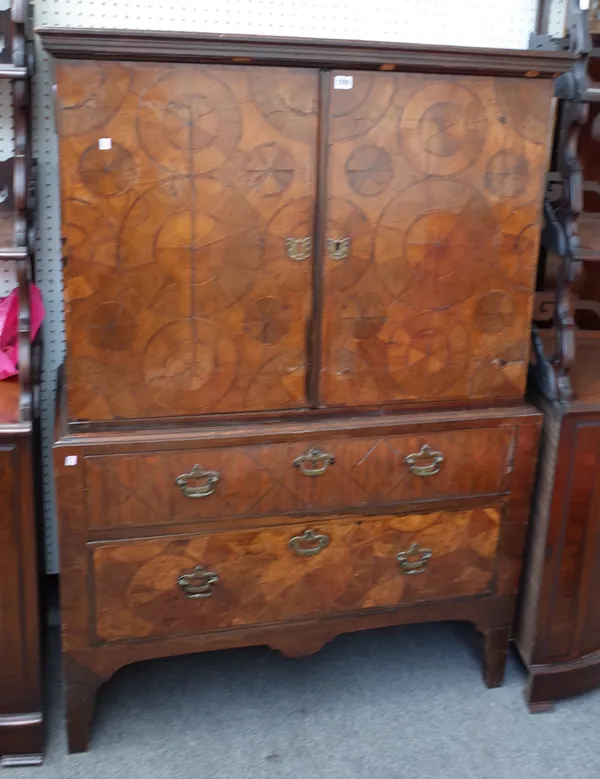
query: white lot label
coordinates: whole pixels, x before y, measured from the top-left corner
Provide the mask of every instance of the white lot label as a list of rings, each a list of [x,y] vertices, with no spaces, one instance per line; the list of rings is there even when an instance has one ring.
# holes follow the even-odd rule
[[[334,89],[343,90],[351,90],[353,87],[353,76],[342,75],[338,75],[334,77]]]
[[[100,138],[98,141],[98,146],[99,150],[110,150],[112,147],[112,142],[111,138]]]
[[[78,461],[78,456],[74,455],[69,456],[65,457],[65,466],[76,466]]]

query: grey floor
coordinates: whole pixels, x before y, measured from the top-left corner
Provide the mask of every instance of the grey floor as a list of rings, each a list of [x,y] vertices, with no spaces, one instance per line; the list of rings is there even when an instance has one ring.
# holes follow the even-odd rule
[[[552,779],[600,779],[600,691],[560,703],[552,714],[529,715],[523,701],[524,672],[513,657],[510,662],[504,687],[488,691],[481,681],[479,643],[468,625],[442,624],[394,628],[340,637],[314,656],[291,660],[262,647],[154,661],[122,669],[101,692],[90,751],[83,755],[67,755],[58,672],[50,674],[47,756],[43,768],[6,769],[6,779],[168,779],[405,779]]]

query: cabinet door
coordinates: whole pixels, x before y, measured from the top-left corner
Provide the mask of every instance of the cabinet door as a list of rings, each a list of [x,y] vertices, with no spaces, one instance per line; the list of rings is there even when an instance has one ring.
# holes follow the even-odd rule
[[[72,420],[158,417],[305,407],[306,335],[312,289],[311,233],[313,219],[318,86],[316,71],[234,67],[71,61],[57,63],[62,202],[66,265],[69,415]]]
[[[551,83],[529,79],[376,73],[354,73],[349,80],[332,78],[329,117],[330,148],[324,281],[322,404],[334,406],[383,404],[404,401],[432,401],[522,397],[525,385],[533,291],[550,123]]]

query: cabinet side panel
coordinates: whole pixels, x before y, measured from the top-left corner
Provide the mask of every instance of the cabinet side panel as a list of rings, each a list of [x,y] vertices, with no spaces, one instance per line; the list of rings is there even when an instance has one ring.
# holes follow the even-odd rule
[[[25,659],[23,642],[24,638],[20,605],[21,595],[20,567],[21,563],[19,529],[18,531],[19,505],[16,492],[17,468],[16,446],[1,445],[0,450],[0,554],[2,575],[0,577],[0,654],[2,661],[0,668],[0,713],[14,713],[22,703],[21,699],[25,672],[23,664]]]
[[[38,718],[41,705],[39,649],[38,581],[31,459],[29,440],[23,436],[13,443],[0,443],[0,702],[0,715],[27,714]],[[32,720],[23,726],[34,724]],[[11,725],[5,721],[2,725]]]
[[[539,631],[545,629],[540,619],[541,592],[544,579],[548,544],[547,540],[561,434],[562,416],[557,410],[548,407],[545,414],[542,432],[528,543],[528,548],[524,565],[515,633],[515,642],[522,657],[526,663],[532,663]]]
[[[569,423],[569,435],[562,446],[565,458],[561,457],[552,515],[552,525],[548,540],[555,564],[547,605],[548,635],[546,647],[547,659],[558,658],[568,658],[579,654],[576,645],[577,629],[581,608],[581,600],[584,595],[584,571],[591,541],[586,535],[597,474],[597,460],[600,447],[600,426],[579,425],[576,418],[570,418]]]

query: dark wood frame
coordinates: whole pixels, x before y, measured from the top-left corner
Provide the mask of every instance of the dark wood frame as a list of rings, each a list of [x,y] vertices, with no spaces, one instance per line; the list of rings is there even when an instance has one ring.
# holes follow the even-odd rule
[[[9,455],[5,473],[13,485],[12,499],[0,505],[0,522],[7,542],[0,550],[0,579],[2,639],[0,670],[0,765],[28,765],[41,763],[43,748],[43,729],[40,650],[38,547],[36,520],[37,501],[34,477],[39,442],[35,397],[40,349],[38,344],[32,349],[30,341],[31,328],[29,290],[35,241],[33,226],[35,172],[31,139],[31,78],[33,74],[32,43],[28,34],[28,0],[13,0],[12,7],[4,13],[2,28],[10,27],[6,60],[0,66],[0,78],[12,80],[15,140],[12,180],[6,183],[13,206],[13,236],[9,245],[0,247],[0,262],[15,263],[19,297],[18,327],[19,399],[17,418],[7,423],[0,422],[0,450]]]
[[[399,43],[395,44],[372,42],[177,32],[132,31],[41,27],[36,29],[46,50],[57,58],[85,58],[132,61],[209,62],[318,67],[334,69],[372,69],[464,74],[552,78],[569,70],[575,58],[572,53],[565,51],[539,51],[439,46]]]
[[[555,168],[549,179],[560,187],[559,195],[547,200],[543,246],[559,256],[560,262],[554,305],[555,351],[549,358],[544,355],[541,337],[534,337],[536,362],[531,372],[532,399],[545,415],[527,559],[525,564],[515,634],[515,644],[530,676],[525,696],[531,712],[548,711],[557,700],[581,693],[600,685],[600,651],[590,652],[584,637],[588,610],[595,603],[591,585],[592,574],[598,571],[598,508],[583,502],[577,483],[578,472],[598,478],[600,467],[590,461],[590,451],[582,451],[578,434],[581,429],[600,426],[600,402],[579,400],[572,389],[570,371],[576,361],[576,330],[574,316],[574,300],[570,288],[581,272],[582,260],[589,259],[578,238],[578,218],[583,209],[584,197],[583,169],[579,156],[579,133],[587,120],[588,100],[597,100],[598,89],[590,85],[587,72],[588,58],[592,50],[587,24],[587,12],[577,11],[578,0],[570,0],[568,26],[574,49],[580,56],[570,79],[564,78],[557,91],[561,101],[555,146]],[[569,599],[569,618],[555,608],[561,597]],[[570,536],[580,538],[581,549],[568,540]]]

